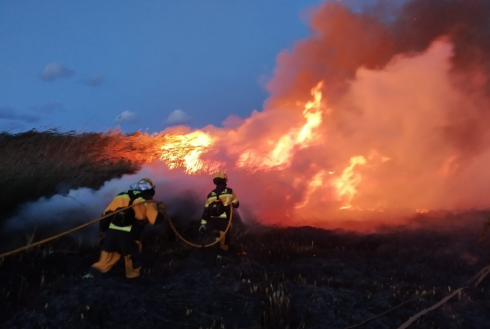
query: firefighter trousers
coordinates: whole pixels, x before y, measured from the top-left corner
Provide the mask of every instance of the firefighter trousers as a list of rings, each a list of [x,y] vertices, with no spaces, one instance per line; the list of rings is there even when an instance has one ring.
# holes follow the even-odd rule
[[[229,249],[229,245],[231,238],[231,225],[229,230],[228,231],[225,236],[225,234],[226,228],[228,224],[228,218],[219,218],[215,217],[215,218],[211,217],[210,219],[211,225],[214,230],[216,240],[222,238],[219,244],[219,248],[224,251],[228,251]]]
[[[99,261],[93,264],[92,268],[102,273],[108,272],[119,260],[122,256],[124,257],[126,277],[129,278],[135,278],[140,276],[141,264],[140,266],[139,255],[142,250],[142,245],[140,241],[134,240],[127,241],[129,235],[122,235],[123,232],[108,232],[108,233],[102,244],[102,249]],[[123,248],[114,248],[118,244],[123,244]],[[121,239],[127,240],[122,242]]]

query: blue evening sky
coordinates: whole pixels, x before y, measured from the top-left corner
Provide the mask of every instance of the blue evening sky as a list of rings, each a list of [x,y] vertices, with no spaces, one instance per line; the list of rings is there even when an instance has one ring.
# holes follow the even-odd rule
[[[0,0],[0,131],[20,132],[34,128],[40,130],[55,128],[62,130],[101,131],[119,124],[125,133],[142,129],[157,133],[173,123],[187,123],[195,129],[210,124],[220,126],[222,121],[231,114],[248,115],[255,109],[262,110],[262,104],[268,96],[263,84],[271,77],[277,56],[281,50],[291,48],[295,43],[310,33],[303,15],[307,9],[325,1],[313,0],[232,0],[86,1],[42,1]],[[373,0],[343,0],[357,12]]]

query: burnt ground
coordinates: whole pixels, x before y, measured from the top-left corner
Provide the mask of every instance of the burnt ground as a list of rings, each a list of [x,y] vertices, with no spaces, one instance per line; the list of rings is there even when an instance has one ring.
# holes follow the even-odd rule
[[[99,251],[96,247],[63,246],[64,240],[3,259],[0,266],[0,324],[2,328],[113,328],[120,327],[143,328],[345,328],[385,311],[424,292],[428,294],[367,323],[359,328],[397,328],[412,316],[442,299],[490,263],[490,240],[483,244],[477,242],[484,218],[481,213],[467,212],[435,218],[429,213],[413,219],[414,227],[385,228],[368,234],[303,227],[280,228],[252,225],[241,227],[235,226],[234,247],[228,260],[216,263],[212,249],[201,250],[187,247],[168,232],[148,234],[145,238],[145,264],[142,278],[129,280],[124,277],[123,265],[119,263],[111,272],[97,279],[81,279],[82,275],[98,257]],[[480,286],[467,289],[439,308],[427,314],[414,324],[412,328],[488,328],[490,321],[490,276]]]

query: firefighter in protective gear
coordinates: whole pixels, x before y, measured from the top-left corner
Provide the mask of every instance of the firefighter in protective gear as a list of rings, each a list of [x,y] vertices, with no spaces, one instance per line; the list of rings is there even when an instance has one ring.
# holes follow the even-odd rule
[[[239,202],[234,191],[231,188],[227,187],[227,178],[226,174],[219,172],[214,175],[213,182],[217,187],[207,195],[206,201],[199,231],[205,231],[208,224],[214,231],[217,240],[225,235],[225,233],[230,217],[231,211],[231,207],[235,208],[239,208]],[[218,256],[224,251],[228,251],[229,247],[230,236],[231,228],[219,243]]]
[[[116,214],[99,222],[100,226],[101,235],[106,235],[100,240],[101,250],[100,260],[92,265],[91,272],[95,270],[100,273],[107,273],[123,255],[124,259],[127,278],[135,278],[140,276],[141,262],[140,258],[142,246],[140,239],[140,234],[147,223],[153,224],[158,224],[163,222],[166,208],[165,204],[161,202],[157,203],[146,203],[152,199],[155,193],[155,186],[152,180],[148,178],[143,178],[136,183],[131,185],[129,190],[118,194],[104,211],[104,216],[112,212]],[[117,210],[134,204],[138,204],[133,208],[121,212],[117,212]],[[93,277],[90,272],[87,277]]]

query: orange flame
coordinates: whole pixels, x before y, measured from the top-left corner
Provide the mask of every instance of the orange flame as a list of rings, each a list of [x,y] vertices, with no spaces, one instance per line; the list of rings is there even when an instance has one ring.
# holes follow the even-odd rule
[[[314,130],[322,123],[322,96],[321,89],[324,82],[320,82],[310,91],[314,99],[304,104],[303,116],[306,121],[302,126],[293,128],[289,131],[278,138],[277,142],[270,139],[268,144],[275,147],[264,157],[261,157],[253,150],[240,154],[235,165],[236,167],[253,171],[255,167],[261,170],[266,170],[289,165],[295,150],[306,148],[314,141],[318,139],[318,135],[314,136]],[[160,148],[162,153],[160,159],[166,162],[169,169],[183,168],[185,173],[189,174],[193,174],[210,171],[216,169],[217,164],[205,163],[200,156],[207,152],[213,145],[216,138],[200,130],[184,135],[176,135],[168,134],[166,141]]]
[[[185,135],[169,135],[165,143],[160,148],[162,152],[160,159],[166,162],[169,169],[184,168],[184,172],[187,174],[194,174],[200,172],[208,172],[212,170],[212,166],[205,164],[200,158],[202,153],[212,146],[214,139],[203,131],[198,130]]]
[[[321,171],[315,175],[312,179],[306,192],[306,194],[303,201],[296,205],[294,209],[299,209],[305,207],[309,202],[311,197],[323,184],[325,173],[324,171]]]
[[[263,170],[281,166],[288,166],[293,155],[295,149],[300,149],[308,147],[312,142],[319,137],[313,135],[315,128],[319,127],[322,121],[322,113],[321,106],[322,96],[321,89],[323,86],[323,81],[320,81],[311,91],[311,95],[315,98],[304,105],[303,116],[306,122],[303,126],[293,128],[288,132],[280,137],[276,144],[273,140],[269,140],[269,144],[275,145],[274,149],[265,157],[260,157],[254,150],[241,154],[238,160],[238,167],[256,167]]]
[[[350,166],[343,170],[341,177],[330,179],[330,185],[333,185],[336,193],[336,199],[344,203],[340,209],[349,209],[352,207],[350,203],[357,192],[356,188],[361,181],[361,175],[354,173],[354,167],[358,165],[363,165],[367,163],[363,156],[359,156],[350,158]],[[302,202],[295,206],[296,209],[303,208],[308,204],[312,194],[322,187],[327,173],[323,170],[315,175],[311,180],[304,199]],[[328,172],[329,175],[333,175],[335,172]]]
[[[356,188],[361,181],[361,174],[354,174],[354,167],[357,165],[362,165],[366,164],[365,158],[361,156],[357,156],[350,159],[350,166],[344,169],[341,176],[333,181],[337,192],[337,196],[346,204],[341,207],[341,209],[348,209],[352,207],[350,203],[357,192]]]
[[[322,138],[316,130],[322,122],[322,94],[323,80],[310,90],[313,99],[304,104],[303,117],[306,122],[301,126],[292,128],[277,138],[277,143],[269,139],[269,145],[273,147],[265,158],[259,157],[255,150],[241,153],[234,166],[252,172],[259,170],[278,170],[283,169],[291,165],[291,160],[296,150],[306,148]],[[186,174],[207,173],[218,168],[217,163],[202,160],[201,156],[213,147],[217,137],[197,129],[191,133],[183,135],[168,135],[164,144],[160,146],[161,154],[160,159],[164,161],[169,169],[182,168]],[[350,165],[343,170],[340,177],[335,178],[333,171],[320,170],[309,180],[309,184],[301,201],[297,202],[294,208],[299,209],[309,204],[312,194],[324,189],[319,194],[324,194],[333,186],[335,193],[335,199],[343,203],[342,209],[349,209],[351,202],[357,191],[357,187],[361,181],[361,175],[354,172],[354,168],[359,165],[363,165],[367,162],[363,156],[357,156],[350,159]],[[294,187],[299,182],[296,177]]]

